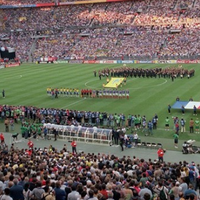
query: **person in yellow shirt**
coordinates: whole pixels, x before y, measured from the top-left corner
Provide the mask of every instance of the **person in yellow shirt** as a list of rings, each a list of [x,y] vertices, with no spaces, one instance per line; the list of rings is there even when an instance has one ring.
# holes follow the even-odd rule
[[[69,89],[67,87],[66,92],[66,96],[69,97]]]
[[[60,91],[60,95],[63,96],[63,88],[61,88]]]
[[[58,92],[58,96],[60,96],[60,88],[58,88],[57,91]]]
[[[72,97],[72,93],[73,91],[70,87],[69,92],[69,96]]]
[[[76,97],[76,89],[73,89],[73,97]]]
[[[51,89],[52,91],[51,87],[48,87],[47,90],[47,95],[51,95]]]
[[[76,92],[76,97],[79,97],[79,89],[77,89]]]

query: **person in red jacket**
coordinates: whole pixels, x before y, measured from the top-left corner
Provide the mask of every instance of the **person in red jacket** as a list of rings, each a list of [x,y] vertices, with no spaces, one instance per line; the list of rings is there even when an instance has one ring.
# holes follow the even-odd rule
[[[157,152],[158,157],[158,161],[161,162],[163,162],[164,150],[163,151],[162,147],[160,147]]]
[[[3,133],[1,133],[0,136],[1,143],[4,143],[5,139]]]
[[[33,149],[34,144],[29,138],[28,144],[27,144],[29,148],[29,149]]]
[[[27,149],[26,152],[27,155],[31,156],[32,154],[32,149]]]
[[[77,149],[76,151],[77,144],[75,140],[74,139],[71,143],[72,149],[72,153],[75,154],[77,153]]]

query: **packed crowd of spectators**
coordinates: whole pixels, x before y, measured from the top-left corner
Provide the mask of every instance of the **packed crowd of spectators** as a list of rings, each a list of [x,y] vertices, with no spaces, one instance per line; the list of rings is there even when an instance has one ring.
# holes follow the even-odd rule
[[[190,24],[194,22],[199,22],[198,15],[198,8],[194,7],[192,3],[190,4],[193,6],[188,6],[186,10],[182,10],[180,7],[182,1],[176,1],[170,0],[166,2],[156,0],[152,1],[145,0],[141,1],[133,1],[113,3],[92,4],[88,4],[72,6],[56,7],[38,8],[34,9],[32,8],[9,10],[3,10],[4,16],[4,20],[13,28],[24,28],[25,24],[27,30],[30,25],[32,29],[38,28],[43,25],[44,29],[48,27],[50,20],[52,25],[61,27],[62,25],[69,26],[107,25],[127,25],[131,26],[136,25],[161,25],[166,26],[169,24],[181,24],[186,23]],[[11,17],[10,13],[14,11],[15,18]],[[198,2],[194,5],[198,7]]]
[[[162,49],[160,52],[160,55],[167,58],[167,57],[171,57],[176,58],[176,59],[180,57],[185,58],[192,58],[196,56],[194,55],[200,55],[200,47],[199,42],[200,38],[198,34],[197,34],[199,31],[199,27],[195,29],[190,28],[192,29],[187,28],[183,29],[179,34],[168,35],[167,39],[166,40],[166,44]]]
[[[41,123],[39,124],[49,123],[61,125],[80,125],[84,126],[88,125],[90,126],[105,127],[115,127],[113,126],[123,127],[125,126],[134,128],[137,123],[142,124],[142,121],[147,121],[146,116],[137,115],[133,114],[126,116],[122,113],[111,113],[95,111],[84,111],[63,109],[49,108],[40,108],[32,106],[16,106],[0,105],[0,112],[1,120],[3,121],[7,119],[14,119],[14,123],[21,123],[27,120],[34,123]],[[155,118],[158,119],[157,115],[148,118],[151,120]]]
[[[36,57],[40,55],[41,57],[41,52],[46,52],[44,53],[48,55],[55,51],[59,58],[69,57],[72,56],[84,58],[89,57],[95,58],[96,57],[119,57],[117,58],[126,57],[145,57],[150,59],[157,56],[164,41],[166,36],[162,33],[164,32],[141,30],[137,31],[136,28],[131,29],[117,28],[103,28],[101,29],[95,29],[94,31],[90,30],[85,33],[87,34],[81,34],[74,36],[74,34],[63,34],[56,38],[57,39],[48,38],[44,40],[38,40],[37,45],[36,51],[34,53]],[[154,44],[151,43],[154,38]],[[54,41],[54,45],[52,45],[52,40]],[[125,35],[129,32],[132,34]]]
[[[87,153],[81,152],[74,155],[68,148],[66,144],[58,150],[51,145],[44,148],[36,148],[32,145],[30,149],[19,149],[12,145],[10,149],[5,149],[0,151],[1,155],[0,182],[0,191],[3,195],[3,198],[16,200],[21,199],[35,199],[42,200],[45,195],[47,199],[62,200],[81,199],[106,200],[104,199],[114,200],[149,200],[153,198],[157,199],[161,199],[164,190],[165,199],[169,198],[170,200],[179,199],[186,200],[184,199],[194,200],[198,198],[198,194],[195,190],[199,188],[199,171],[200,167],[198,163],[188,163],[187,161],[174,163],[170,163],[153,160],[138,159],[137,157],[124,156],[121,158],[114,155]]]
[[[74,43],[77,39],[74,35],[65,33],[63,34],[62,34],[54,36],[54,35],[50,37],[39,40],[37,42],[36,48],[34,52],[34,57],[36,60],[42,56],[49,55],[55,55],[55,51],[56,53],[56,57],[59,59],[63,59],[67,56],[70,56],[70,52],[71,48],[72,48]],[[72,57],[74,55],[72,54],[71,54]],[[43,52],[40,51],[43,50]]]
[[[17,50],[18,57],[27,58],[27,54],[31,54],[34,59],[43,56],[55,56],[62,58],[75,56],[81,58],[86,57],[133,58],[138,59],[143,58],[147,59],[156,58],[187,58],[191,57],[195,59],[200,55],[198,31],[199,31],[199,2],[192,0],[185,1],[179,0],[157,1],[159,0],[144,0],[142,1],[134,1],[111,3],[91,4],[51,7],[34,8],[12,9],[1,10],[2,16],[1,23],[3,31],[11,35],[9,45],[14,46]],[[41,35],[46,35],[45,39],[31,40],[30,37]],[[30,48],[37,40],[36,48]],[[16,32],[26,32],[26,34],[13,34]]]

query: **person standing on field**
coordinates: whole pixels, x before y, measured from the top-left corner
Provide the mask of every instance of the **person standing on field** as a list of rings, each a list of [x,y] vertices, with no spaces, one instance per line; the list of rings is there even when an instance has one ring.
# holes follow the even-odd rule
[[[158,157],[158,161],[161,162],[163,162],[164,152],[163,148],[161,147],[160,147],[157,152]]]
[[[33,149],[34,145],[34,144],[31,140],[30,138],[27,144],[29,148],[29,149]]]
[[[173,137],[174,137],[174,147],[177,148],[178,148],[178,142],[179,136],[176,132]]]
[[[195,105],[194,104],[193,111],[193,115],[197,116],[197,109]]]
[[[7,117],[4,122],[5,126],[5,132],[9,132],[9,119]]]
[[[199,125],[200,123],[198,118],[197,117],[194,123],[195,123],[195,133],[199,133]]]
[[[168,117],[166,117],[165,122],[165,130],[169,131],[169,123],[170,121]]]
[[[77,154],[77,148],[76,150],[77,144],[76,142],[73,138],[73,141],[71,143],[72,148],[72,152],[73,154]]]
[[[2,144],[3,142],[4,144],[5,140],[3,133],[0,133],[0,140]]]
[[[185,120],[182,118],[180,121],[181,129],[181,133],[185,132]]]
[[[120,136],[120,146],[122,151],[124,151],[124,145],[125,139],[124,138],[124,134],[121,133]]]
[[[189,124],[190,129],[190,133],[194,133],[194,122],[193,118],[191,118]]]
[[[2,97],[5,98],[5,90],[3,88],[2,93]]]
[[[171,114],[171,107],[172,106],[168,105],[168,113]]]

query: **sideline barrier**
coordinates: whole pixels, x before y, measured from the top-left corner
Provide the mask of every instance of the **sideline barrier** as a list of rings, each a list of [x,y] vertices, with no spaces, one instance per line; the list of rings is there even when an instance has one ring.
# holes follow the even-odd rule
[[[69,126],[63,125],[49,124],[50,123],[42,125],[48,129],[48,136],[53,137],[54,137],[53,130],[53,129],[57,129],[55,130],[58,131],[58,137],[69,141],[73,139],[79,141],[87,142],[91,142],[94,143],[94,142],[102,144],[111,144],[112,142],[112,130],[110,129],[105,129],[94,127],[89,127],[75,126],[73,125]]]
[[[63,63],[72,63],[95,64],[196,64],[200,63],[200,60],[148,60],[150,61],[146,60],[88,60],[80,59],[82,60],[76,59],[78,60],[70,59],[69,60],[65,60],[49,61],[41,61],[38,63],[52,63],[56,64]]]

